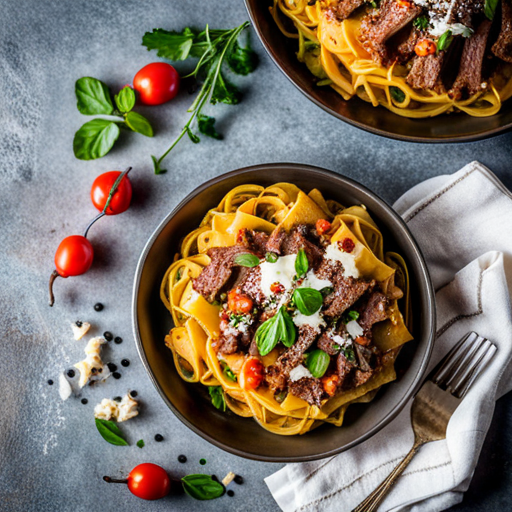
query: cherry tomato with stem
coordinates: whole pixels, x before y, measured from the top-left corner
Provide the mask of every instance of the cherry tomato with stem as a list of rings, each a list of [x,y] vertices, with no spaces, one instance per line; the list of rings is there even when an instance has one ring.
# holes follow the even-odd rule
[[[155,62],[145,66],[136,73],[133,82],[133,88],[138,92],[141,103],[148,105],[159,105],[167,102],[173,99],[178,93],[180,81],[180,76],[173,66],[163,62]]]
[[[161,467],[152,463],[144,463],[135,467],[130,473],[126,479],[118,480],[104,475],[103,480],[109,483],[122,483],[127,484],[130,491],[136,496],[145,500],[156,500],[164,497],[168,495],[171,489],[171,479],[165,470]]]
[[[103,212],[113,186],[121,174],[121,171],[109,171],[99,176],[95,179],[91,188],[91,199],[95,207],[101,212]],[[132,196],[132,186],[128,176],[125,175],[119,183],[111,199],[108,207],[105,212],[106,215],[116,215],[122,213],[128,209],[130,205]]]

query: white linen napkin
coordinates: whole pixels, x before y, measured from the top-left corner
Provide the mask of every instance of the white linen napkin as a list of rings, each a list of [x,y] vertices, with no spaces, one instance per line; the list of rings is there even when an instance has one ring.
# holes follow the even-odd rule
[[[499,349],[491,363],[476,381],[450,420],[446,439],[424,445],[381,504],[379,511],[414,511],[431,512],[444,510],[460,502],[470,483],[494,410],[495,400],[512,389],[512,315],[510,301],[512,286],[512,195],[492,172],[476,161],[450,176],[441,176],[423,182],[409,191],[396,202],[394,207],[404,218],[425,256],[436,292],[437,318],[437,336],[430,364],[429,371],[466,332],[474,331],[494,342]],[[311,463],[290,464],[264,480],[283,512],[350,512],[373,491],[412,447],[414,436],[410,423],[410,402],[396,419],[369,440],[335,457]]]

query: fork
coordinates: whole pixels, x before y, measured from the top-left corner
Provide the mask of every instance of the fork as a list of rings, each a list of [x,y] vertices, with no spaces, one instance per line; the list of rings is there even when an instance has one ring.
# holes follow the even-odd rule
[[[496,346],[488,340],[474,332],[470,332],[458,341],[448,354],[432,377],[426,380],[414,399],[411,410],[411,421],[415,436],[413,447],[401,462],[397,465],[386,479],[363,501],[351,512],[375,512],[382,501],[398,478],[408,465],[418,450],[423,444],[433,441],[445,439],[448,423],[452,415],[478,376],[493,357],[497,350]]]

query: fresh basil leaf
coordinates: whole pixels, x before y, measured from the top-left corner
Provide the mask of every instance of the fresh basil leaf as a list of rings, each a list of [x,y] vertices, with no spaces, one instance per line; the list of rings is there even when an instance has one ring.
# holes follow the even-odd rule
[[[203,114],[199,114],[197,117],[199,131],[205,135],[218,140],[222,140],[223,136],[217,132],[214,126],[215,122],[215,118]]]
[[[485,16],[490,20],[492,21],[494,18],[496,10],[498,3],[499,0],[485,0],[484,9]],[[502,0],[505,1],[507,0]]]
[[[142,449],[145,445],[144,441],[143,439],[139,439],[141,440],[137,441],[136,445],[140,448]]]
[[[344,313],[343,315],[342,322],[345,324],[349,323],[349,322],[354,320],[358,320],[360,313],[354,310],[350,310],[350,311]]]
[[[189,56],[195,35],[193,31],[189,28],[185,28],[183,31],[179,32],[163,30],[164,29],[154,29],[153,32],[146,32],[142,39],[142,43],[148,50],[157,50],[157,56],[175,61],[186,60]]]
[[[353,347],[349,345],[343,348],[343,353],[348,362],[354,363],[356,360],[354,351]]]
[[[296,338],[296,329],[294,323],[284,306],[281,306],[278,312],[272,317],[259,326],[255,335],[256,344],[260,354],[264,356],[271,352],[279,342],[288,347],[292,346]]]
[[[300,312],[306,316],[310,316],[317,312],[322,306],[323,301],[323,297],[321,292],[317,290],[310,288],[296,288],[293,294],[293,299],[295,304]]]
[[[420,15],[422,16],[418,16],[413,22],[413,25],[420,30],[425,30],[428,28],[429,24],[429,18],[425,15]]]
[[[129,446],[128,442],[124,438],[123,434],[115,422],[101,419],[95,418],[95,422],[97,429],[104,440],[111,444],[119,446]]]
[[[238,381],[237,380],[237,376],[236,375],[230,368],[225,361],[221,361],[221,365],[223,369],[223,373],[226,377],[234,382]]]
[[[441,51],[445,50],[449,47],[453,40],[452,32],[448,29],[446,32],[441,35],[437,42],[437,54]]]
[[[227,62],[232,71],[240,75],[247,75],[251,73],[256,69],[258,62],[258,55],[250,48],[249,44],[243,49],[236,40],[228,51]]]
[[[181,480],[184,491],[190,496],[198,500],[209,500],[217,498],[223,495],[225,491],[225,489],[223,485],[217,481],[212,479],[211,475],[195,474],[185,476]]]
[[[167,172],[167,169],[163,169],[160,165],[159,161],[155,156],[151,155],[152,163],[153,161],[154,172],[156,175],[163,174]]]
[[[305,276],[309,269],[309,265],[307,257],[305,252],[302,247],[298,252],[296,257],[295,264],[295,270],[298,278]]]
[[[220,71],[214,85],[210,101],[213,105],[220,102],[231,105],[238,104],[240,101],[240,93],[237,87],[226,79]]]
[[[265,255],[265,260],[268,262],[272,263],[276,263],[278,260],[278,256],[276,253],[272,252],[267,252]]]
[[[226,404],[223,391],[221,386],[209,386],[208,389],[212,404],[214,405],[214,407],[224,412],[226,411]]]
[[[333,287],[325,287],[321,289],[320,292],[324,298],[325,297],[326,297],[332,293],[333,293],[334,289]]]
[[[75,88],[75,92],[77,100],[77,107],[80,112],[85,115],[111,115],[114,109],[107,85],[97,79],[90,77],[82,77],[76,81]]]
[[[316,378],[320,378],[324,375],[327,370],[330,363],[330,357],[327,353],[320,349],[316,349],[309,353],[306,360],[306,366],[312,375]]]
[[[403,103],[406,97],[405,94],[400,88],[396,87],[390,87],[389,90],[390,90],[390,94],[393,100],[398,103]]]
[[[256,255],[248,253],[244,253],[236,256],[234,260],[235,264],[240,266],[247,267],[251,268],[257,266],[260,262],[260,260]]]
[[[148,137],[153,137],[154,134],[152,126],[146,118],[140,114],[136,112],[131,111],[126,114],[125,119],[126,123],[133,131],[141,134]]]
[[[136,99],[135,92],[130,86],[126,86],[114,97],[116,105],[120,112],[126,113],[132,110],[135,105]]]
[[[118,138],[120,133],[119,127],[115,122],[102,119],[94,119],[84,124],[75,134],[73,142],[73,150],[76,158],[83,160],[93,160],[104,156],[109,152]]]

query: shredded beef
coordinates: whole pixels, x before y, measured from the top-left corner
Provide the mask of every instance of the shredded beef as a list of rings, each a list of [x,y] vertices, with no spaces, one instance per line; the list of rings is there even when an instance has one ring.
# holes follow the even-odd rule
[[[445,56],[445,52],[440,52],[438,55],[432,54],[425,56],[414,56],[413,65],[407,77],[407,83],[412,87],[416,89],[427,90],[433,90],[440,94],[446,92],[442,80],[441,75]]]
[[[269,237],[266,233],[247,229],[244,229],[242,235],[243,244],[256,253],[261,256],[264,256]]]
[[[370,14],[365,17],[361,23],[360,38],[364,48],[369,52],[377,63],[386,65],[390,58],[390,53],[386,45],[387,41],[410,23],[421,12],[422,8],[414,3],[400,3],[395,0],[383,0],[378,11]]]
[[[212,260],[202,271],[200,275],[193,281],[193,286],[194,290],[202,295],[207,301],[212,302],[217,298],[221,290],[228,282],[232,275],[235,265],[234,261],[237,255],[247,253],[256,254],[246,246],[240,245],[226,247],[218,247],[209,249],[207,253]]]
[[[285,230],[281,228],[276,228],[272,233],[267,242],[266,247],[266,251],[275,253],[281,256],[281,248],[284,241],[288,236]]]
[[[245,352],[250,345],[255,331],[254,326],[248,326],[246,332],[238,331],[234,332],[234,329],[224,330],[221,323],[221,332],[217,346],[217,351],[224,354],[232,354],[243,350]]]
[[[363,309],[360,311],[360,315],[358,322],[365,332],[367,335],[374,324],[386,320],[388,317],[388,312],[387,310],[389,302],[385,295],[380,292],[373,292],[369,297],[367,302]]]
[[[261,288],[261,268],[258,266],[251,268],[241,267],[237,278],[231,287],[238,290],[243,294],[249,296],[254,301],[261,304],[266,298]]]
[[[355,367],[354,363],[350,362],[346,357],[343,351],[338,354],[336,362],[337,373],[340,379],[338,385],[339,388],[342,388],[345,382]]]
[[[456,99],[460,99],[466,95],[471,96],[485,88],[483,76],[484,74],[484,60],[491,24],[490,20],[484,20],[473,35],[465,40],[458,74],[453,87],[450,92],[450,96]]]
[[[306,401],[311,405],[316,405],[317,407],[321,407],[321,399],[328,396],[324,392],[320,379],[307,377],[289,383],[289,392],[293,395]]]
[[[502,16],[501,21],[501,29],[498,38],[492,47],[492,51],[496,56],[504,61],[512,63],[512,0],[501,0],[501,7]]]
[[[330,9],[334,16],[340,21],[347,19],[355,10],[365,3],[365,0],[338,0],[337,4],[333,5]]]

